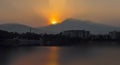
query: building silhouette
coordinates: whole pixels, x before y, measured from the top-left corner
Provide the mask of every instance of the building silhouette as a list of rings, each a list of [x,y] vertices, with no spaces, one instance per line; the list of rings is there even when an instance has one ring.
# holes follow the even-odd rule
[[[73,37],[78,37],[84,39],[91,37],[90,36],[90,32],[89,31],[81,30],[70,30],[66,31],[60,33],[64,36]]]
[[[114,31],[110,32],[109,31],[109,35],[111,39],[116,40],[114,39],[119,39],[120,37],[120,32]]]

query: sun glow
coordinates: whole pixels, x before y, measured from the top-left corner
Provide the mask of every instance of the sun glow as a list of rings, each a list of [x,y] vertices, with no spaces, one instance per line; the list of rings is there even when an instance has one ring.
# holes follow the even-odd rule
[[[40,7],[38,6],[35,7],[35,10],[40,17],[41,17],[41,14],[46,20],[46,25],[55,25],[61,23],[65,18],[66,20],[66,14],[65,16],[66,11],[65,13],[66,9],[66,0],[49,0],[49,2],[47,3],[49,3],[48,7],[43,8],[45,9],[40,9]]]
[[[55,19],[51,19],[50,23],[53,25],[59,24],[57,23],[59,22]]]

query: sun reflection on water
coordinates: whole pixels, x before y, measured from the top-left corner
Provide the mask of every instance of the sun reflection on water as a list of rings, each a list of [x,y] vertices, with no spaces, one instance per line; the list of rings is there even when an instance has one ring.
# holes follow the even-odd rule
[[[58,62],[58,56],[59,48],[55,47],[49,47],[45,48],[38,48],[35,50],[28,53],[21,52],[24,54],[18,54],[17,53],[16,58],[12,58],[11,56],[11,61],[9,65],[59,65]],[[12,55],[15,56],[15,55],[16,54]]]
[[[51,47],[50,49],[49,60],[48,65],[58,65],[58,52],[59,48],[55,47]]]

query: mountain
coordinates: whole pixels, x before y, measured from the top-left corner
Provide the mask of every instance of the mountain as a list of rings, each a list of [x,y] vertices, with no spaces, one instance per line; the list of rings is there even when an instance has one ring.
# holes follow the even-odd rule
[[[55,25],[48,26],[43,28],[39,28],[40,30],[44,30],[44,32],[47,31],[45,32],[52,33],[58,33],[62,31],[69,30],[87,30],[92,32],[90,33],[99,34],[104,34],[108,32],[116,30],[116,31],[120,31],[120,27],[115,27],[107,25],[95,23],[89,21],[85,21],[73,19],[68,19],[59,24]]]
[[[30,32],[31,29],[31,32],[38,33],[44,33],[46,32],[37,28],[31,27],[27,25],[19,24],[14,24],[16,23],[12,24],[14,23],[10,23],[6,24],[1,24],[0,26],[0,30],[4,30],[10,32],[16,32],[21,33]]]
[[[27,32],[31,29],[29,28],[33,28],[26,25],[18,24],[1,24],[0,27],[1,30],[5,30],[11,32],[17,32],[22,33]]]
[[[107,25],[95,23],[89,21],[85,21],[73,19],[68,19],[59,24],[55,25],[45,26],[47,27],[34,28],[26,25],[18,24],[1,24],[0,27],[1,30],[5,30],[11,32],[17,32],[22,33],[31,31],[29,30],[32,29],[32,32],[39,33],[45,33],[54,34],[59,33],[66,30],[84,30],[91,31],[91,33],[102,34],[106,33],[110,31],[114,31],[115,30],[120,31],[120,27],[115,27]]]

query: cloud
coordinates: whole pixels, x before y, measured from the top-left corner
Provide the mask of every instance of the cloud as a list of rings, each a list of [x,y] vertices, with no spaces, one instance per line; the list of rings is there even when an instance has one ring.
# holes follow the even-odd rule
[[[100,23],[111,24],[115,24],[115,25],[120,23],[120,22],[112,23],[114,22],[109,23],[109,21],[119,21],[120,17],[120,7],[119,9],[120,3],[119,5],[120,0],[58,0],[60,1],[54,0],[0,0],[0,21],[15,21],[15,22],[17,21],[21,21],[20,23],[30,24],[30,25],[34,24],[34,26],[42,26],[47,25],[48,20],[47,16],[49,16],[51,15],[50,11],[51,12],[53,13],[51,14],[57,13],[61,20],[71,17],[81,19],[83,19],[95,21],[104,21],[102,22],[97,22]],[[50,1],[52,2],[50,5]],[[54,11],[55,9],[55,13]],[[1,23],[3,22],[0,22]]]

